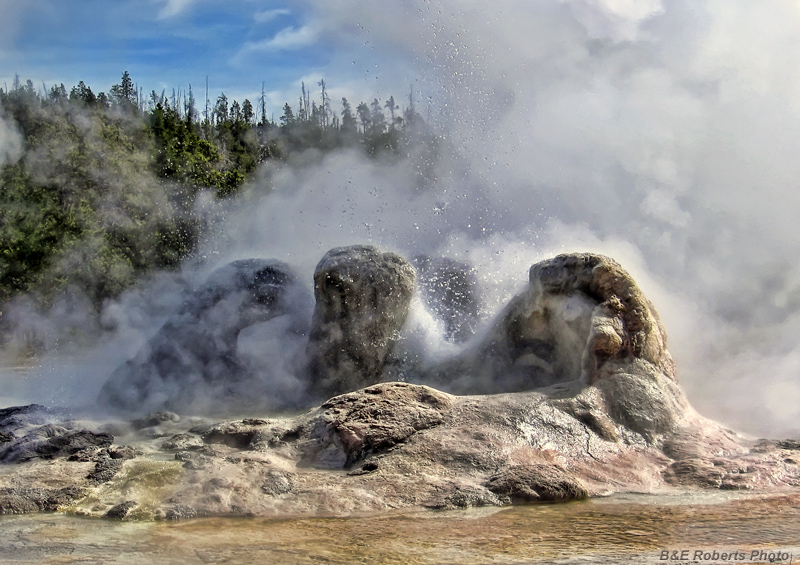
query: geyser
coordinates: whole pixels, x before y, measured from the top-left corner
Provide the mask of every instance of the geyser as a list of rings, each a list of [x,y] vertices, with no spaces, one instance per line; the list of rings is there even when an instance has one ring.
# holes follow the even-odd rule
[[[463,355],[444,362],[403,363],[408,351],[394,350],[414,286],[414,269],[402,257],[365,246],[332,249],[320,262],[315,276],[317,305],[300,377],[313,392],[342,393],[295,417],[264,417],[260,409],[245,419],[216,422],[162,411],[129,423],[116,422],[102,431],[38,405],[0,410],[0,462],[23,462],[16,469],[0,475],[0,514],[58,509],[117,519],[178,519],[209,515],[279,515],[348,513],[410,507],[451,508],[545,501],[563,501],[616,492],[674,492],[702,488],[790,493],[800,487],[799,441],[749,441],[696,413],[677,384],[665,332],[651,303],[621,266],[607,257],[589,253],[561,255],[531,266],[527,288],[513,299],[484,337],[468,344]],[[246,260],[222,268],[194,294],[151,343],[169,343],[165,350],[207,361],[209,350],[225,358],[226,366],[240,366],[231,339],[214,349],[217,308],[228,300],[243,317],[219,328],[225,334],[243,331],[243,326],[292,313],[290,268],[274,261]],[[115,396],[131,366],[112,375],[102,398],[130,409],[162,403],[196,408],[199,391],[208,389],[218,404],[236,405],[241,375],[217,370],[183,375],[149,344],[132,380],[135,397]],[[412,382],[381,382],[350,391],[396,373],[398,363]],[[435,381],[445,389],[492,394],[459,396],[419,383]],[[110,431],[124,436],[129,445],[116,445]],[[268,393],[265,379],[250,394]],[[164,453],[175,453],[173,462],[164,461]]]
[[[500,315],[496,323],[477,347],[433,369],[434,380],[451,390],[464,393],[526,390],[579,379],[589,385],[601,379],[609,362],[630,362],[637,359],[645,360],[666,376],[674,379],[674,365],[666,347],[666,335],[655,310],[634,281],[615,261],[597,254],[573,254],[559,256],[536,264],[529,270],[529,287],[513,299]]]
[[[452,392],[464,394],[522,391],[573,381],[595,384],[615,364],[644,360],[670,379],[676,378],[659,317],[631,277],[614,260],[595,254],[562,255],[536,264],[530,269],[528,288],[510,301],[481,341],[452,358],[440,362],[427,359],[409,343],[399,352],[394,351],[408,315],[417,277],[414,267],[399,255],[360,245],[332,249],[319,261],[314,274],[315,309],[310,324],[305,356],[295,367],[297,381],[303,383],[292,398],[282,398],[285,406],[300,406],[309,397],[323,399],[391,379],[433,384]],[[277,407],[275,391],[270,390],[269,365],[287,364],[279,351],[262,366],[251,366],[239,352],[237,338],[245,328],[282,316],[294,318],[294,329],[307,328],[302,290],[288,265],[275,261],[253,259],[236,261],[212,273],[204,285],[197,289],[137,355],[116,370],[100,392],[100,405],[140,412],[161,409],[198,412],[213,403],[216,411],[271,405]],[[445,257],[417,259],[424,272],[421,299],[445,325],[449,338],[472,327],[471,311],[477,301],[467,277],[470,268]],[[267,397],[259,405],[258,395]]]

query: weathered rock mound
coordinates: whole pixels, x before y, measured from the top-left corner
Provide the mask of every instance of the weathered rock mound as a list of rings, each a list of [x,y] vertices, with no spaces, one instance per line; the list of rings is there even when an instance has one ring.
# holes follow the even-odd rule
[[[384,383],[330,399],[320,407],[324,428],[319,437],[321,444],[333,446],[344,457],[334,457],[333,460],[341,459],[337,466],[347,467],[368,457],[388,450],[404,442],[415,433],[440,425],[444,420],[442,413],[453,405],[452,397],[429,387],[411,385],[404,383]],[[323,457],[327,461],[332,460],[329,453]]]
[[[508,467],[492,475],[487,481],[485,486],[494,493],[514,502],[562,502],[587,498],[588,494],[584,487],[572,476],[556,465],[536,464]]]
[[[527,390],[580,379],[589,384],[595,383],[604,373],[621,371],[621,366],[640,360],[652,365],[656,371],[670,379],[675,379],[674,367],[666,346],[666,336],[655,310],[630,276],[612,259],[600,255],[583,253],[562,255],[533,265],[530,270],[528,288],[512,300],[499,317],[492,330],[476,349],[430,370],[433,381],[456,393],[483,393]]]
[[[201,407],[210,408],[210,401],[248,404],[248,398],[254,391],[257,380],[237,353],[237,339],[243,329],[285,314],[293,314],[302,295],[302,291],[288,266],[281,262],[257,259],[235,261],[213,272],[203,286],[194,292],[137,355],[114,372],[101,390],[99,404],[119,409],[143,412],[159,409],[184,410]]]
[[[315,307],[307,352],[309,387],[314,395],[323,398],[364,387],[379,381],[408,314],[416,277],[413,267],[404,259],[394,253],[384,253],[371,246],[354,246],[333,249],[326,254],[316,267],[314,278]]]
[[[673,362],[666,348],[666,335],[656,311],[632,278],[620,265],[610,258],[594,254],[583,253],[560,255],[550,260],[538,263],[530,269],[529,278],[531,290],[543,297],[582,294],[597,303],[591,315],[591,325],[586,347],[582,356],[582,369],[585,380],[590,384],[600,378],[603,365],[610,360],[642,359],[659,368],[664,375],[675,378]]]

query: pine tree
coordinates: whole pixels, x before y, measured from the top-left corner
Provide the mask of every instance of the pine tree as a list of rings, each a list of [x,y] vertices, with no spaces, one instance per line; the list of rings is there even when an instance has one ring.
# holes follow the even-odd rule
[[[217,100],[214,110],[215,122],[218,125],[227,122],[229,118],[228,111],[228,100],[225,94],[221,93]]]
[[[191,84],[189,84],[188,93],[185,103],[185,119],[188,124],[193,124],[196,120],[196,114],[195,101],[192,89]]]
[[[398,122],[394,112],[400,108],[396,104],[393,96],[390,97],[385,104],[385,108],[389,109],[391,118],[390,127],[392,129],[394,129]]]
[[[342,101],[342,114],[341,127],[343,131],[347,133],[355,133],[357,130],[357,125],[356,120],[353,114],[351,106],[347,99],[343,96]]]
[[[128,71],[123,72],[121,83],[113,85],[110,91],[111,98],[114,103],[125,110],[135,110],[139,107],[136,99],[137,91]]]
[[[242,112],[242,118],[248,125],[252,125],[254,117],[254,110],[252,104],[249,99],[245,99],[242,105],[241,114]]]
[[[295,124],[295,118],[292,109],[288,103],[286,103],[283,108],[283,114],[280,118],[281,124],[285,129]]]

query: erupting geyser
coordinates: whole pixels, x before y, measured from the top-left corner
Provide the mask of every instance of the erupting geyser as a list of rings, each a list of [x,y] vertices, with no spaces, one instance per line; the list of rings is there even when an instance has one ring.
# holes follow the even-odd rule
[[[298,391],[296,401],[322,394],[340,394],[298,416],[257,418],[216,422],[162,411],[130,423],[116,422],[101,432],[38,405],[0,410],[0,462],[25,462],[0,478],[0,513],[61,509],[118,519],[171,519],[224,514],[269,515],[347,513],[408,507],[457,508],[536,501],[562,501],[615,492],[675,492],[679,489],[742,489],[784,493],[800,486],[800,466],[791,453],[800,449],[798,441],[750,441],[695,413],[678,386],[663,327],[653,307],[630,276],[614,260],[595,254],[563,255],[532,265],[527,288],[512,300],[483,338],[451,360],[408,362],[409,352],[396,347],[415,287],[415,270],[405,259],[364,245],[331,250],[318,264],[314,278],[317,305],[308,331],[308,318],[291,326],[307,331],[306,359],[297,365],[306,390]],[[109,378],[100,399],[131,411],[146,407],[198,407],[199,389],[210,388],[218,403],[235,407],[248,390],[261,393],[257,374],[243,370],[233,338],[247,326],[283,316],[298,317],[304,299],[288,266],[270,261],[250,260],[236,262],[214,273],[136,357]],[[468,316],[475,299],[463,268],[447,260],[425,259],[427,298],[443,321],[456,321],[447,305]],[[429,268],[437,263],[442,274],[457,282],[463,300],[438,294]],[[129,446],[115,445],[109,431],[122,435]],[[401,374],[408,382],[378,382]],[[164,461],[163,452],[174,452],[174,461]]]

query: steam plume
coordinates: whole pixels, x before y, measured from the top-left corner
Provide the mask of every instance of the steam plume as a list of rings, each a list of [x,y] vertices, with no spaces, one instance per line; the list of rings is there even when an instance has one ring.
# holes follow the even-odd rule
[[[239,249],[318,258],[330,247],[360,242],[378,244],[406,253],[440,253],[471,261],[481,274],[491,306],[511,295],[510,280],[521,281],[530,263],[557,251],[590,250],[614,256],[639,280],[662,314],[684,386],[700,410],[753,433],[796,433],[800,388],[797,383],[795,329],[800,322],[800,279],[791,257],[800,243],[796,181],[800,176],[799,82],[800,11],[795,2],[775,2],[767,7],[746,2],[661,2],[627,3],[577,0],[569,2],[507,2],[490,7],[478,2],[403,2],[355,10],[354,2],[305,2],[343,51],[359,42],[353,13],[386,65],[415,62],[421,82],[446,110],[436,121],[453,149],[423,179],[401,164],[388,173],[382,165],[361,162],[353,155],[334,155],[308,170],[280,172],[275,178],[276,193],[252,203],[233,222]]]
[[[531,263],[560,251],[594,251],[615,257],[634,277],[662,315],[683,386],[698,409],[735,427],[760,435],[797,435],[800,400],[798,330],[800,326],[800,271],[792,258],[800,246],[800,193],[795,185],[800,176],[800,10],[795,1],[779,0],[766,5],[745,0],[715,0],[622,2],[610,0],[514,0],[490,5],[476,0],[414,0],[377,4],[348,1],[296,0],[344,60],[356,56],[366,37],[384,70],[413,68],[418,91],[432,98],[438,132],[448,141],[434,162],[424,153],[390,164],[367,160],[354,152],[332,154],[313,164],[270,171],[271,189],[257,183],[229,208],[222,236],[207,244],[208,268],[242,257],[268,257],[290,262],[310,284],[314,264],[329,248],[365,242],[411,257],[446,255],[473,265],[479,277],[485,321],[518,289]],[[430,317],[411,316],[424,326]],[[436,331],[416,328],[432,339]]]
[[[2,108],[0,106],[0,166],[10,163],[16,162],[22,155],[22,139],[13,122],[5,121]]]

